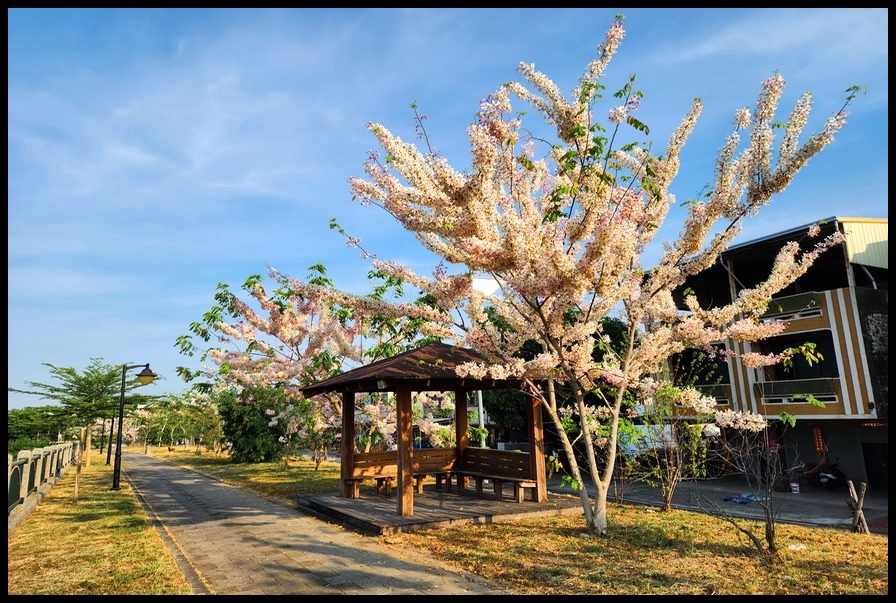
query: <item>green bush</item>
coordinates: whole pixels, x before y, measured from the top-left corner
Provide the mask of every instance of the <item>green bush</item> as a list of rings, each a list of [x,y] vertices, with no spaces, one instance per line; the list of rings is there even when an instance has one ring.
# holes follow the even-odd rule
[[[56,443],[56,441],[49,438],[36,439],[24,437],[8,441],[8,453],[15,460],[20,451],[46,447]]]

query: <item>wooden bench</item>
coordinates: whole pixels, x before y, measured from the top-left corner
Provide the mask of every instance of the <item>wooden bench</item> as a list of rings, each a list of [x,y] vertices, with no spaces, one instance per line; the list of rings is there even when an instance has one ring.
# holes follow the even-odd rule
[[[475,480],[475,488],[477,495],[482,495],[484,480],[492,481],[494,494],[499,500],[503,498],[503,485],[507,483],[512,484],[514,489],[514,499],[519,503],[524,502],[526,490],[531,490],[531,501],[537,501],[537,480],[531,477],[531,461],[529,453],[469,447],[465,449],[461,458],[451,473],[456,478],[458,489],[463,490],[469,477]],[[451,483],[449,478],[448,487],[450,492]]]
[[[377,493],[390,497],[398,476],[397,451],[386,452],[360,453],[354,455],[351,477],[344,479],[353,498],[360,498],[360,485],[366,479],[375,479],[377,486]],[[412,453],[412,472],[416,493],[423,493],[424,480],[429,476],[434,476],[436,480],[436,487],[441,488],[443,483],[447,484],[457,455],[457,448],[436,448],[432,449],[415,449]]]

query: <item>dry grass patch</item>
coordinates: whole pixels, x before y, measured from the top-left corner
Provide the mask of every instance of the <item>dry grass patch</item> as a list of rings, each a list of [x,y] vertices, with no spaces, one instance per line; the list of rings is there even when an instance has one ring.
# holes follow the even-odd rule
[[[192,590],[176,562],[125,481],[117,491],[111,490],[112,467],[105,465],[101,455],[95,452],[90,468],[82,467],[80,474],[74,466],[54,486],[47,496],[8,539],[8,594],[191,594]],[[74,496],[76,480],[79,484],[77,501]]]
[[[888,540],[885,536],[857,534],[837,530],[778,524],[778,537],[783,549],[777,561],[772,562],[757,555],[749,542],[726,523],[713,517],[685,511],[661,513],[649,507],[610,504],[610,535],[600,538],[585,534],[581,515],[571,515],[507,523],[422,530],[383,537],[387,544],[397,549],[411,547],[429,553],[454,566],[499,583],[513,591],[530,594],[888,594]]]

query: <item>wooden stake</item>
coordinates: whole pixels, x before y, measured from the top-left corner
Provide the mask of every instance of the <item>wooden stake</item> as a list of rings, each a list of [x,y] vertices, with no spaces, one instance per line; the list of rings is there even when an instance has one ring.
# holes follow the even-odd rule
[[[867,484],[863,482],[860,485],[860,490],[857,497],[852,480],[848,480],[847,482],[850,495],[850,499],[847,500],[847,504],[853,514],[853,520],[852,531],[855,533],[862,533],[869,534],[870,532],[862,508],[867,488]]]

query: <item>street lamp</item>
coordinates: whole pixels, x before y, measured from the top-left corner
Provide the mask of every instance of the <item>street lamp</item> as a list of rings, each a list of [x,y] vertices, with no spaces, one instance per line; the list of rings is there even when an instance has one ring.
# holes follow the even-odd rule
[[[157,375],[150,370],[149,364],[141,365],[122,365],[122,373],[118,422],[117,441],[113,473],[112,490],[120,490],[121,461],[123,438],[123,424],[125,399],[126,377],[127,370],[144,367],[142,371],[136,376],[141,385],[146,385],[154,381]]]

